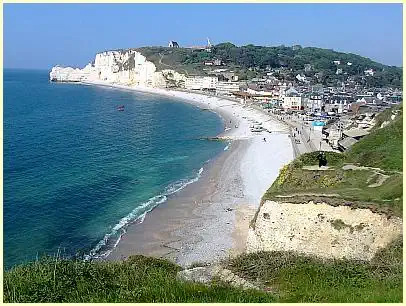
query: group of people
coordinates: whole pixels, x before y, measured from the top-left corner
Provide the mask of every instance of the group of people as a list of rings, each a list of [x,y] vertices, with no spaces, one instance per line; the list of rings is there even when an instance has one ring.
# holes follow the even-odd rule
[[[302,131],[297,128],[294,128],[295,133],[294,131],[293,136],[294,137],[296,137],[296,132],[297,134],[297,135],[301,135],[302,133]]]

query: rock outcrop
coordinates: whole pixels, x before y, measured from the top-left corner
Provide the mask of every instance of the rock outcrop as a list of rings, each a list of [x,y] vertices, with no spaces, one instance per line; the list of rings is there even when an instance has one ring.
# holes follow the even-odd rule
[[[50,73],[50,80],[61,82],[101,82],[115,84],[119,84],[131,86],[165,87],[167,82],[162,72],[158,71],[153,63],[146,60],[145,56],[138,52],[132,49],[124,51],[108,51],[96,54],[95,60],[87,65],[82,69],[57,66],[53,67]],[[180,78],[173,70],[172,75]],[[166,71],[165,74],[169,74],[170,71]]]
[[[260,288],[246,280],[241,278],[228,269],[225,269],[220,266],[215,265],[215,266],[198,267],[184,270],[178,272],[177,277],[180,280],[190,282],[197,282],[206,284],[210,284],[213,280],[217,279],[229,284],[234,287],[245,289],[258,289]]]
[[[249,229],[247,244],[247,252],[270,251],[293,251],[324,258],[343,258],[359,260],[371,260],[377,251],[385,247],[392,241],[402,234],[402,220],[397,217],[389,217],[383,214],[374,213],[368,209],[353,209],[347,206],[331,206],[325,203],[315,203],[311,202],[302,204],[284,203],[272,201],[266,201],[260,208],[253,228]]]

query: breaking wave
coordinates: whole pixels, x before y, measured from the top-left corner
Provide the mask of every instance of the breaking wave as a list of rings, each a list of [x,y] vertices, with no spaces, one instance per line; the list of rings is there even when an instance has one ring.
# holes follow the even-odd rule
[[[137,222],[139,224],[143,222],[147,213],[151,211],[156,207],[166,201],[167,197],[181,190],[187,186],[199,180],[204,168],[200,168],[197,174],[197,176],[191,179],[182,179],[166,187],[163,193],[151,198],[147,201],[138,206],[127,215],[119,220],[119,222],[112,228],[110,232],[105,235],[88,254],[84,256],[85,260],[104,258],[110,254],[118,244],[125,233],[129,224]]]

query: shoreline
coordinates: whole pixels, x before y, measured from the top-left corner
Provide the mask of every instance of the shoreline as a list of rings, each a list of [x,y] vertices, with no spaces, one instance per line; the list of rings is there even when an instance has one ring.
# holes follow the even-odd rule
[[[171,195],[165,201],[146,214],[142,221],[128,224],[119,242],[104,260],[112,261],[121,260],[136,254],[167,258],[184,267],[196,262],[213,262],[244,251],[249,222],[258,207],[262,196],[279,174],[279,169],[294,158],[291,140],[288,136],[289,129],[261,111],[221,97],[212,97],[201,94],[155,88],[133,87],[102,82],[79,82],[83,85],[94,85],[164,96],[214,112],[223,120],[225,131],[217,136],[228,141],[228,149],[221,153],[204,166],[204,170],[198,181]],[[256,121],[269,132],[252,133],[250,127]]]

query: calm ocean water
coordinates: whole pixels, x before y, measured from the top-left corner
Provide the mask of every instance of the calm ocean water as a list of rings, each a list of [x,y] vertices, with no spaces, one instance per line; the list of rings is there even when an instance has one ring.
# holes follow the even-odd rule
[[[4,259],[6,267],[34,259],[38,256],[57,253],[58,248],[68,254],[83,253],[93,255],[106,253],[116,242],[128,222],[141,218],[143,214],[165,200],[168,195],[197,179],[204,163],[216,156],[224,147],[223,143],[199,140],[201,136],[215,136],[223,130],[223,124],[215,114],[164,97],[100,87],[69,84],[49,83],[47,71],[4,70]],[[116,111],[119,104],[125,105],[125,112]]]

